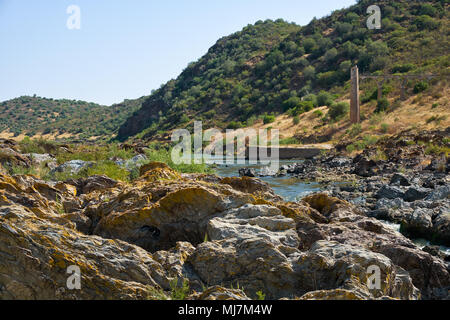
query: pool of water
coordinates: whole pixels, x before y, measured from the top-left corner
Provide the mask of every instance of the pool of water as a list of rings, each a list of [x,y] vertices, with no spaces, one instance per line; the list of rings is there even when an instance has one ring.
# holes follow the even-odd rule
[[[420,239],[411,239],[412,242],[417,246],[422,249],[426,246],[428,246],[432,245],[430,241],[423,239],[418,238]],[[383,224],[392,229],[398,232],[400,232],[400,224],[395,223],[383,220],[380,220]],[[450,248],[445,246],[439,246],[441,252],[445,253],[446,255],[450,255]]]
[[[271,177],[261,177],[260,179],[268,183],[272,187],[276,194],[280,195],[282,197],[287,201],[295,201],[300,199],[311,193],[318,192],[321,190],[319,185],[314,183],[307,183],[300,181],[300,179],[291,176],[281,177]],[[261,164],[251,165],[247,162],[246,164],[217,165],[216,172],[219,176],[226,177],[239,177],[239,168],[250,168],[255,169],[257,175],[266,165]],[[298,161],[280,161],[280,166],[288,164],[298,163],[302,161],[296,160]]]
[[[283,177],[274,177],[270,176],[264,177],[260,177],[260,179],[268,183],[273,189],[276,194],[281,196],[287,201],[297,201],[309,194],[321,191],[321,186],[316,183],[306,183],[297,178],[289,176]],[[217,175],[224,177],[239,177],[239,169],[244,168],[253,168],[257,174],[261,171],[260,170],[268,166],[262,164],[252,165],[247,162],[244,164],[227,164],[229,165],[217,164],[216,171]],[[400,225],[389,221],[379,220],[384,224],[395,231],[400,232]],[[423,248],[428,245],[431,245],[429,241],[422,239],[411,239],[418,247]],[[287,160],[285,161],[280,161],[280,166],[284,165],[288,165],[301,162],[301,160]],[[450,256],[450,247],[440,246],[440,250]],[[362,199],[354,202],[362,201]]]

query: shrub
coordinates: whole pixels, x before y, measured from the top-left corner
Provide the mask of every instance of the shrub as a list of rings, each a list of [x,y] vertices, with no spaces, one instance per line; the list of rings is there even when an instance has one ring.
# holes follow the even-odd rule
[[[158,162],[162,162],[166,164],[173,169],[179,172],[184,173],[212,173],[213,171],[209,166],[204,163],[200,164],[196,164],[192,163],[188,164],[175,164],[172,160],[172,155],[171,157],[172,150],[166,148],[159,145],[155,145],[150,147],[146,152],[146,154],[149,160],[148,162],[152,162],[154,161]]]
[[[232,121],[228,124],[227,129],[234,129],[232,130],[238,129],[243,127],[243,124],[240,122],[236,121]]]
[[[360,123],[352,125],[351,130],[350,128],[349,134],[351,137],[355,137],[359,135],[362,131],[362,127]]]
[[[289,138],[281,139],[279,143],[281,144],[279,145],[287,145],[296,144],[300,144],[300,142],[297,138],[293,137],[291,137]]]
[[[322,106],[328,106],[332,105],[333,102],[333,98],[331,94],[325,91],[321,91],[317,96],[317,104],[319,107]]]
[[[320,110],[316,110],[312,113],[315,115],[317,115],[315,116],[319,118],[323,117],[323,112]]]
[[[425,81],[420,81],[414,86],[414,90],[412,91],[417,94],[426,90],[429,88],[429,84]]]
[[[379,100],[378,101],[377,106],[375,112],[376,113],[378,113],[386,111],[389,106],[389,102],[387,98],[383,98]]]
[[[354,145],[352,144],[351,144],[347,146],[346,149],[348,153],[353,153],[356,149]]]
[[[295,116],[293,119],[293,121],[294,125],[298,125],[300,123],[300,119],[299,116]]]
[[[395,65],[392,69],[392,73],[405,73],[410,71],[414,69],[415,67],[415,65],[411,63],[407,63],[405,64],[401,64]]]
[[[332,120],[337,120],[348,114],[350,107],[348,103],[344,102],[338,102],[340,103],[333,104],[329,109],[329,115]]]
[[[263,123],[266,124],[272,123],[275,122],[276,117],[274,116],[276,115],[265,115],[263,119]]]
[[[434,20],[433,18],[427,15],[423,15],[418,17],[414,20],[414,23],[420,31],[421,30],[433,30],[438,28],[439,26],[439,21]]]
[[[283,106],[284,110],[294,109],[299,107],[300,106],[302,102],[300,98],[296,97],[291,97],[283,102]]]
[[[381,123],[380,129],[382,133],[387,133],[389,129],[389,125],[385,123],[383,123],[382,125]]]

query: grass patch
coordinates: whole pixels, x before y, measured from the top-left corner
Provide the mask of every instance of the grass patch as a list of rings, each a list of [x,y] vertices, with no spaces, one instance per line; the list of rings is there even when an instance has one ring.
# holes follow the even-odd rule
[[[188,164],[175,164],[172,159],[172,149],[167,150],[166,148],[162,147],[152,147],[146,152],[149,162],[157,161],[158,162],[162,162],[166,164],[173,169],[179,172],[184,173],[214,173],[214,171],[211,167],[204,163],[200,164],[196,164],[192,163]]]
[[[280,145],[288,145],[297,144],[301,144],[300,140],[298,140],[298,139],[294,137],[290,137],[290,138],[281,139],[279,142]]]

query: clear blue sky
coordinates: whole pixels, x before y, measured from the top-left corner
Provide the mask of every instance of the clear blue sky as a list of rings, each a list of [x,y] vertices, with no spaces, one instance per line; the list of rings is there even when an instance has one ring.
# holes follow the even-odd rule
[[[356,0],[194,0],[37,0],[0,0],[0,102],[23,95],[36,95],[45,97],[77,99],[104,104],[112,104],[150,94],[151,90],[177,76],[190,62],[199,59],[220,38],[240,30],[246,25],[260,20],[281,18],[304,26],[314,17],[321,17],[335,10],[355,4]],[[65,10],[72,4],[81,7],[81,30],[69,30],[66,26],[68,15]]]

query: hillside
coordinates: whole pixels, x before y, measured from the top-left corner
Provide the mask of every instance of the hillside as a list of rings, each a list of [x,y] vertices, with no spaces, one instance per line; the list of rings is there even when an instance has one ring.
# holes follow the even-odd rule
[[[63,99],[61,100],[37,97],[22,96],[18,98],[10,100],[0,103],[0,133],[3,138],[17,138],[25,135],[33,137],[36,136],[41,136],[53,139],[57,138],[61,139],[65,138],[73,140],[75,139],[110,138],[117,132],[117,128],[135,111],[139,108],[146,97],[134,100],[126,100],[122,103],[110,106],[106,106],[80,101]]]
[[[316,115],[319,120],[313,131],[323,131],[331,126],[346,129],[333,131],[329,140],[333,138],[335,133],[342,133],[349,129],[346,116],[349,84],[349,71],[352,65],[358,65],[363,74],[412,74],[425,73],[448,74],[449,59],[448,22],[448,1],[385,1],[378,2],[382,10],[382,29],[370,31],[366,26],[368,1],[361,1],[349,8],[336,11],[324,18],[311,21],[307,26],[301,27],[287,23],[282,20],[258,22],[230,36],[221,39],[198,61],[189,65],[177,79],[169,81],[147,99],[140,108],[120,127],[118,138],[122,140],[135,136],[140,138],[153,139],[174,128],[189,127],[194,120],[203,120],[204,127],[236,128],[273,123],[278,117],[290,117],[296,126],[301,126],[303,114],[324,106]],[[446,77],[442,76],[431,80],[410,80],[407,85],[407,93],[410,98],[409,102],[400,100],[400,83],[396,81],[386,81],[383,88],[384,100],[377,102],[376,83],[369,81],[362,82],[363,120],[372,117],[374,112],[389,114],[411,103],[412,98],[418,105],[422,101],[427,101],[427,111],[439,118],[439,112],[448,113],[448,100],[442,93],[447,87]],[[446,124],[445,119],[441,118],[437,125]]]

